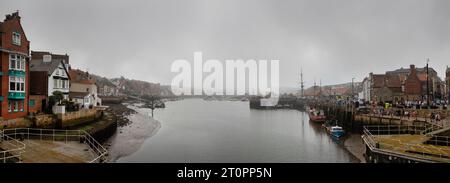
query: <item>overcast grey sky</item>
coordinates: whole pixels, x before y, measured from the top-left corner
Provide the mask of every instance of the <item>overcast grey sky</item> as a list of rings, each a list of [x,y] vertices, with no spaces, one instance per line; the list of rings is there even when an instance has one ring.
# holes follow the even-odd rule
[[[186,59],[193,62],[193,51],[202,51],[204,59],[280,59],[280,86],[299,86],[299,68],[303,67],[306,85],[311,86],[314,79],[322,79],[322,84],[330,84],[348,82],[354,77],[361,81],[369,72],[382,73],[393,68],[408,67],[410,63],[423,67],[427,58],[431,59],[431,64],[443,77],[446,64],[450,66],[450,1],[446,0],[272,0],[122,0],[0,0],[0,12],[2,16],[20,9],[23,26],[30,41],[32,50],[50,51],[54,53],[69,53],[74,68],[88,69],[90,72],[109,77],[118,77],[122,75],[130,78],[169,84],[175,74],[170,72],[170,65],[176,59]]]

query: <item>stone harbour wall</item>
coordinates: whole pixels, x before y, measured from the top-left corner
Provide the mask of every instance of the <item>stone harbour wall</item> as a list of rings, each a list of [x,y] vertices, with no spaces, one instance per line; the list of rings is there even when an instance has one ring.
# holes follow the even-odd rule
[[[4,120],[0,121],[0,131],[1,129],[10,128],[27,128],[31,126],[32,125],[32,121],[30,119],[26,118],[18,118],[14,119]]]
[[[42,115],[38,115],[34,116],[33,121],[33,126],[37,128],[55,128],[56,122],[56,120],[55,115],[49,114],[44,114]]]
[[[101,112],[100,110],[92,109],[83,109],[78,111],[72,112],[68,112],[64,114],[58,114],[58,126],[61,128],[66,128],[85,124],[90,122],[94,122],[97,119],[101,117]]]

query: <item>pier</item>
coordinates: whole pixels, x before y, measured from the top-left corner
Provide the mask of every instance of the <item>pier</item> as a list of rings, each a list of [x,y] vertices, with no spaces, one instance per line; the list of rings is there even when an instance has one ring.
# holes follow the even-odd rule
[[[443,136],[424,134],[425,128],[419,126],[389,125],[378,126],[374,125],[375,126],[365,126],[362,138],[366,146],[366,150],[365,155],[368,162],[379,163],[386,162],[409,163],[419,162],[424,163],[450,163],[450,136]]]
[[[362,139],[366,147],[364,155],[367,162],[377,163],[384,162],[395,162],[410,163],[414,162],[431,163],[450,162],[450,123],[449,119],[450,115],[450,110],[408,109],[391,109],[394,110],[401,110],[410,112],[414,111],[418,114],[413,117],[407,116],[385,115],[375,114],[365,111],[358,110],[354,105],[349,104],[341,105],[337,105],[333,103],[313,103],[309,105],[324,110],[327,116],[336,119],[342,123],[343,127],[349,130],[363,133]],[[431,112],[440,113],[444,118],[438,121],[428,117]]]
[[[256,97],[250,100],[250,108],[261,109],[272,109],[287,108],[291,109],[306,110],[309,106],[324,111],[328,119],[337,119],[346,130],[362,134],[361,137],[365,145],[365,149],[364,156],[367,162],[377,163],[386,162],[390,162],[411,163],[415,162],[428,163],[450,163],[450,110],[446,109],[400,109],[394,108],[390,111],[399,111],[416,112],[415,116],[394,115],[393,112],[389,115],[375,114],[371,113],[369,108],[365,106],[359,108],[350,103],[346,103],[340,104],[336,102],[311,99],[282,98],[277,106],[267,107],[260,107]],[[434,120],[429,117],[432,112],[441,114],[444,120]]]

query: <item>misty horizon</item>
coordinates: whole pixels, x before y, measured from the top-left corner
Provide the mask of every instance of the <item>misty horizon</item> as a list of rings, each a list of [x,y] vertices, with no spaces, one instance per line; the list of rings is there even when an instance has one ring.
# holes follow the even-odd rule
[[[117,2],[103,1],[78,1],[64,2],[51,0],[37,1],[28,1],[24,0],[10,1],[1,0],[0,12],[4,15],[19,10],[23,26],[31,43],[31,51],[47,51],[57,54],[69,54],[72,67],[113,79],[122,76],[127,78],[169,85],[176,73],[170,72],[170,66],[176,59],[185,59],[193,63],[193,52],[203,51],[205,60],[212,59],[224,60],[231,59],[280,60],[280,87],[299,87],[300,77],[300,69],[302,69],[306,88],[321,80],[323,86],[351,82],[351,77],[360,82],[371,72],[380,73],[414,64],[418,67],[425,67],[426,59],[430,58],[430,67],[434,68],[442,79],[450,56],[450,39],[447,35],[450,31],[449,12],[450,2],[441,0],[421,1],[352,1],[270,1],[205,1],[201,0],[187,1],[121,1]]]

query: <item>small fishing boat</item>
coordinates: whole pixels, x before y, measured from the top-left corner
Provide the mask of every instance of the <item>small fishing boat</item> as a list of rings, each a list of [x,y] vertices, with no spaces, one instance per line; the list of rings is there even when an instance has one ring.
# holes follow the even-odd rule
[[[325,114],[324,116],[324,112],[323,110],[317,111],[315,109],[311,109],[309,113],[309,115],[310,121],[320,123],[325,122],[326,118]]]
[[[338,138],[342,137],[345,133],[342,127],[338,126],[331,126],[330,131],[329,129],[329,133],[333,136]]]

